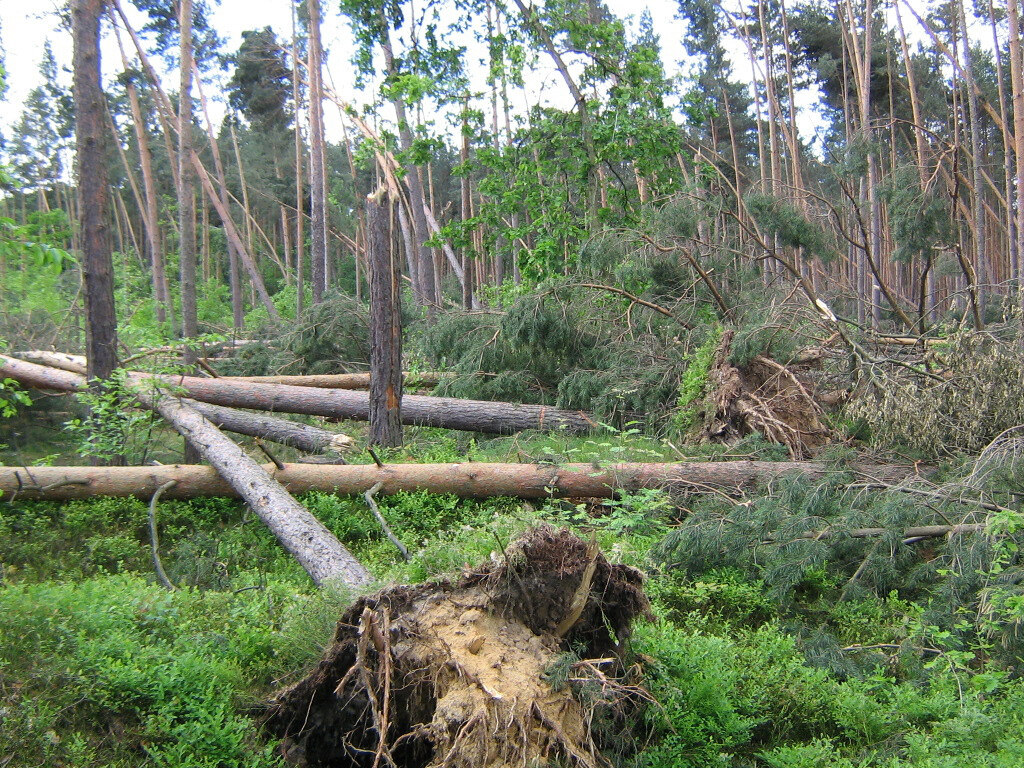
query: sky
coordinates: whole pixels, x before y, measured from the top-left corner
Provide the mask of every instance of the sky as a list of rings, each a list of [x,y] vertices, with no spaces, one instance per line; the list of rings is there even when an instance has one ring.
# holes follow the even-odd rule
[[[30,90],[39,84],[39,64],[45,40],[51,41],[59,66],[70,68],[71,58],[71,32],[59,28],[56,10],[67,0],[0,0],[0,38],[5,54],[8,88],[6,99],[0,102],[0,135],[8,135],[21,114],[24,101]],[[224,52],[237,51],[243,31],[270,26],[283,42],[291,37],[290,0],[220,0],[213,8],[212,25],[225,40]],[[679,5],[673,0],[605,0],[611,11],[634,28],[643,10],[650,12],[662,49],[662,59],[669,75],[685,75],[691,67],[681,41],[684,31],[683,22],[675,16]],[[370,99],[356,91],[352,82],[350,61],[353,45],[346,20],[335,11],[336,3],[326,1],[322,30],[326,54],[325,84],[346,101],[359,105]],[[532,105],[539,102],[566,109],[573,107],[571,97],[549,58],[541,54],[534,72],[528,77],[528,91],[514,94],[520,103],[512,105],[513,111],[522,114]],[[800,125],[801,138],[809,142],[822,127],[821,121],[814,116],[815,94],[807,91],[797,94],[803,116]],[[120,69],[120,57],[113,35],[105,34],[102,55],[104,76],[110,77]],[[327,103],[325,107],[325,129],[329,142],[341,141],[343,131],[340,110]],[[209,100],[212,120],[217,124],[224,111],[216,83],[204,82],[204,91]],[[750,65],[738,44],[733,58],[738,79]],[[167,79],[169,91],[176,89],[176,75]],[[144,24],[140,14],[135,13],[135,27]],[[484,73],[482,66],[477,69],[482,90]],[[122,6],[132,15],[130,2],[123,1]],[[69,71],[62,74],[66,83],[71,84]]]
[[[20,116],[25,98],[31,89],[39,84],[39,65],[45,40],[51,41],[59,66],[70,67],[71,55],[70,31],[59,29],[55,10],[64,4],[59,0],[0,0],[0,36],[5,54],[8,90],[5,101],[0,101],[0,132],[7,133]],[[222,0],[213,10],[212,25],[226,41],[224,51],[237,51],[242,31],[270,26],[281,40],[291,37],[290,2],[286,0]],[[352,44],[346,21],[338,13],[325,12],[323,27],[323,39],[328,56],[325,80],[344,99],[359,102],[360,98],[350,82]],[[681,30],[674,18],[676,3],[671,0],[653,0],[649,3],[632,0],[610,0],[609,5],[618,16],[638,15],[646,6],[653,15],[656,30],[680,29],[678,34],[664,34],[662,41],[664,60],[669,71],[678,70],[680,59],[686,56],[679,42]],[[531,98],[539,98],[564,107],[571,106],[571,98],[551,65],[542,57],[531,84]],[[118,52],[111,35],[107,35],[102,52],[104,75],[115,72],[120,66]],[[341,131],[338,111],[326,105],[327,138],[337,141]],[[207,85],[207,95],[212,96],[215,89]],[[70,73],[65,73],[66,82],[70,83]]]

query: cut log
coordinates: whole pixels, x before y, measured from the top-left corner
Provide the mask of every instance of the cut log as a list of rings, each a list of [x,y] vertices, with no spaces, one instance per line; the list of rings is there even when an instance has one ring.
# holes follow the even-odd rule
[[[512,434],[526,430],[562,431],[572,434],[586,433],[598,427],[596,421],[583,413],[542,406],[413,395],[403,397],[401,419],[403,424],[499,434]],[[168,382],[185,389],[190,397],[206,402],[232,407],[320,416],[337,419],[367,420],[369,416],[369,397],[367,392],[235,382],[187,377],[175,377]]]
[[[411,395],[402,398],[402,424],[510,435],[525,430],[562,431],[569,434],[586,433],[598,427],[597,423],[584,413],[542,406]],[[156,378],[197,400],[218,405],[276,412],[316,415],[337,419],[367,420],[369,413],[369,393],[334,389],[258,384],[249,382],[174,376],[154,377],[138,373],[136,379]],[[0,376],[11,377],[26,386],[63,391],[77,391],[81,386],[80,379],[74,374],[0,355]]]
[[[319,587],[335,583],[358,588],[371,580],[370,574],[327,528],[293,498],[267,470],[259,465],[201,414],[177,398],[150,388],[135,393],[140,402],[159,413],[211,464],[221,479],[246,501],[248,505],[270,529],[283,547],[295,557]]]
[[[196,410],[218,427],[234,433],[257,437],[292,447],[308,453],[339,452],[351,448],[355,442],[350,436],[286,420],[186,399],[185,403]]]
[[[421,490],[470,498],[509,496],[531,499],[558,497],[611,498],[618,493],[658,487],[686,493],[733,492],[753,489],[791,473],[817,480],[835,468],[815,462],[734,461],[679,463],[622,463],[596,469],[592,463],[567,465],[484,463],[439,464],[333,465],[284,464],[283,471],[266,464],[264,468],[292,494],[316,490],[352,495],[363,493],[380,482],[382,494]],[[4,498],[69,499],[96,496],[135,496],[148,499],[156,489],[173,478],[178,484],[164,492],[164,498],[187,498],[203,496],[236,496],[236,491],[210,468],[192,464],[142,467],[0,467],[0,491]],[[915,475],[915,468],[887,465],[851,469],[874,483],[891,484]]]

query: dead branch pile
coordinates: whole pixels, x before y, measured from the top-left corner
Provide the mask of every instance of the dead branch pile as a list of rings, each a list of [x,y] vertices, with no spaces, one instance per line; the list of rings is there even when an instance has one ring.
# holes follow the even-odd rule
[[[627,566],[609,564],[597,549],[568,532],[545,527],[530,531],[501,557],[463,575],[459,581],[394,587],[360,599],[340,618],[334,638],[314,672],[276,695],[269,704],[267,726],[284,741],[281,751],[293,761],[306,766],[400,766],[404,768],[499,768],[552,764],[593,767],[603,764],[589,727],[590,715],[567,688],[556,690],[545,680],[545,672],[570,647],[605,665],[604,681],[633,620],[649,611],[639,572]],[[621,707],[643,692],[625,685],[606,703]]]

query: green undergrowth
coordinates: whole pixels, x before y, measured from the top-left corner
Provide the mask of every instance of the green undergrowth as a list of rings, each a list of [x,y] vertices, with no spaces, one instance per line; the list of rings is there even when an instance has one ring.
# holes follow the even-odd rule
[[[955,502],[855,487],[836,457],[836,471],[820,482],[782,481],[739,498],[716,494],[675,498],[656,490],[599,503],[580,500],[465,499],[422,492],[377,497],[381,512],[412,555],[407,563],[385,537],[363,498],[311,492],[301,500],[386,584],[457,574],[467,565],[498,558],[521,530],[541,522],[564,526],[598,542],[611,559],[644,569],[654,616],[640,623],[623,652],[658,704],[601,710],[594,721],[615,767],[898,768],[1008,767],[1024,764],[1024,694],[1016,512],[997,513],[990,532],[905,543],[900,536],[803,538],[805,531],[912,525],[964,518],[964,487]],[[316,661],[348,596],[317,591],[257,518],[233,499],[162,500],[157,511],[162,564],[179,589],[172,594],[153,578],[146,503],[126,498],[70,502],[0,502],[0,763],[6,768],[34,766],[272,766],[285,764],[258,725],[259,704],[274,690],[295,680]],[[383,452],[385,461],[519,460],[549,463],[681,458],[675,446],[626,431],[587,438],[535,435],[477,441],[422,429],[414,450]],[[764,457],[771,451],[755,439],[716,455]],[[1009,509],[1014,497],[993,486],[971,490]],[[945,488],[959,475],[950,469]]]

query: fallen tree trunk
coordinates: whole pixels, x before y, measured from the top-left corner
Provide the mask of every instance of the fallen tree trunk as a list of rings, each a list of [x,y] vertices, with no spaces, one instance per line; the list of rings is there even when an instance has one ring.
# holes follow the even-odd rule
[[[238,381],[267,384],[283,384],[295,386],[360,390],[369,390],[370,373],[342,373],[336,374],[246,376],[217,376],[221,381]],[[84,374],[86,370],[86,356],[41,350],[27,350],[12,353],[12,356],[20,360],[71,372]],[[456,374],[445,372],[403,372],[404,387],[415,389],[436,387],[444,378],[452,378]]]
[[[222,381],[238,381],[267,384],[283,384],[295,386],[360,390],[369,390],[370,373],[348,373],[345,374],[295,375],[252,376],[227,376],[217,377]],[[454,374],[439,372],[414,373],[403,372],[404,387],[413,389],[435,387],[442,379],[453,377]]]
[[[269,472],[254,461],[201,414],[177,398],[149,390],[137,393],[138,400],[164,417],[213,466],[222,482],[228,483],[269,528],[284,548],[294,556],[318,586],[336,583],[358,588],[371,580],[369,572],[338,540],[329,530],[291,496]]]
[[[639,463],[616,464],[598,469],[591,463],[561,465],[488,463],[356,465],[316,465],[287,463],[280,470],[270,464],[263,467],[292,494],[315,490],[360,495],[380,482],[380,493],[421,490],[470,498],[510,496],[532,499],[555,497],[607,497],[648,488],[662,488],[691,493],[720,492],[730,493],[753,488],[792,473],[816,480],[835,468],[812,462],[735,461],[651,464]],[[135,496],[147,499],[159,487],[173,478],[178,483],[163,494],[167,498],[238,495],[233,488],[208,467],[193,464],[139,467],[0,467],[0,491],[4,498],[67,499],[97,496]],[[862,470],[874,482],[894,483],[915,473],[912,467],[876,466]]]
[[[332,432],[308,425],[301,424],[286,420],[192,400],[186,400],[185,402],[217,426],[230,432],[261,438],[292,447],[308,453],[319,453],[327,451],[340,452],[351,447],[353,443],[352,438],[345,434]]]
[[[188,404],[219,427],[231,432],[265,439],[294,447],[305,452],[316,453],[327,451],[340,451],[352,445],[352,439],[346,435],[273,417],[190,400]],[[19,361],[13,361],[22,365],[7,365],[0,359],[0,376],[9,375],[27,386],[66,392],[75,392],[85,388],[85,377],[67,370],[29,364]]]
[[[585,413],[542,406],[411,395],[403,397],[402,424],[501,434],[511,434],[530,429],[580,434],[594,429],[599,425]],[[367,392],[280,385],[255,384],[251,382],[172,376],[157,377],[138,373],[134,378],[139,381],[154,377],[169,386],[182,390],[193,399],[218,405],[267,411],[321,416],[338,419],[367,420],[369,415],[369,397]],[[76,391],[82,388],[81,378],[72,373],[29,363],[0,354],[0,376],[10,377],[27,386],[62,391]]]
[[[71,354],[41,350],[28,350],[13,353],[15,357],[21,360],[41,365],[85,375],[87,368],[87,361],[84,355]]]

